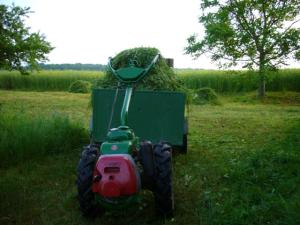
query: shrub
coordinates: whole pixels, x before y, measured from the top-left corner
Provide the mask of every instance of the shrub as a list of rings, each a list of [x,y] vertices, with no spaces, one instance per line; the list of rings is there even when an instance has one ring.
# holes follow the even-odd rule
[[[77,80],[77,81],[72,82],[69,88],[69,92],[76,93],[89,93],[91,89],[91,83],[88,81],[81,80]]]

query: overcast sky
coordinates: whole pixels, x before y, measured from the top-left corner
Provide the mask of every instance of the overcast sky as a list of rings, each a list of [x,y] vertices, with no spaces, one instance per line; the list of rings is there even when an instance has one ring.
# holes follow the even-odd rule
[[[136,47],[155,47],[159,49],[164,57],[174,58],[175,67],[180,68],[216,68],[206,57],[202,57],[194,61],[190,55],[184,55],[183,50],[187,43],[186,39],[193,33],[203,34],[203,28],[198,22],[198,18],[200,11],[200,0],[83,0],[0,0],[6,4],[16,3],[14,5],[29,6],[35,12],[30,15],[27,23],[33,31],[39,31],[45,35],[55,48],[49,55],[49,63],[91,63],[106,64],[108,56],[113,56],[124,49]]]
[[[206,57],[202,55],[198,60],[193,60],[191,56],[184,54],[184,48],[187,44],[186,39],[192,34],[196,33],[201,37],[204,33],[204,29],[198,22],[198,17],[200,14],[200,4],[201,0],[0,0],[0,3],[24,6],[29,6],[34,13],[30,14],[26,22],[33,32],[39,31],[45,35],[47,40],[56,48],[49,55],[49,63],[83,63],[106,64],[108,57],[114,56],[121,51],[129,48],[138,47],[157,47],[165,58],[174,58],[174,63],[176,68],[194,68],[215,69],[219,68]],[[300,64],[290,60],[288,67],[299,67]]]

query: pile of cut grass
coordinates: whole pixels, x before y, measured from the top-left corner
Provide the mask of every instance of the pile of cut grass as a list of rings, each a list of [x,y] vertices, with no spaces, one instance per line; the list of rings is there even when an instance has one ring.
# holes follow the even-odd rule
[[[148,73],[145,78],[138,83],[137,88],[145,90],[162,90],[173,91],[178,90],[181,86],[174,72],[167,64],[166,60],[160,55],[158,60]],[[147,68],[151,63],[156,55],[161,53],[159,50],[155,48],[140,47],[138,48],[127,49],[117,54],[112,60],[112,67],[117,70],[117,69],[127,67],[133,62],[136,67],[143,68]],[[100,81],[100,86],[104,86],[106,88],[116,88],[118,83],[117,79],[109,69],[106,73],[102,83]]]
[[[69,88],[69,92],[74,93],[88,93],[92,90],[91,89],[92,84],[90,82],[81,80],[77,80],[77,81],[72,82]]]
[[[194,104],[199,105],[209,104],[218,105],[222,103],[218,100],[218,96],[214,90],[210,88],[199,88],[201,89],[196,89],[194,92],[193,90],[191,102]]]

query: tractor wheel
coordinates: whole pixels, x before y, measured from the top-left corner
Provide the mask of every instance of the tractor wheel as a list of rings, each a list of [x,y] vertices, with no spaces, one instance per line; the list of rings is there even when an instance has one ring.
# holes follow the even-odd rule
[[[161,143],[155,145],[154,148],[155,175],[155,183],[154,194],[156,207],[159,214],[168,217],[173,216],[174,205],[174,201],[172,181],[172,151],[171,146],[163,142],[159,142]]]
[[[80,206],[81,211],[84,216],[93,216],[96,214],[97,208],[95,201],[95,196],[92,190],[93,174],[94,168],[99,156],[98,149],[98,147],[94,145],[91,145],[84,147],[77,169],[77,182],[78,198]]]
[[[142,180],[142,187],[143,189],[147,189],[153,191],[154,187],[154,174],[155,176],[154,160],[153,147],[151,142],[149,141],[144,141],[140,143],[140,148],[138,157],[139,161],[141,164],[143,169],[142,172],[141,176]]]

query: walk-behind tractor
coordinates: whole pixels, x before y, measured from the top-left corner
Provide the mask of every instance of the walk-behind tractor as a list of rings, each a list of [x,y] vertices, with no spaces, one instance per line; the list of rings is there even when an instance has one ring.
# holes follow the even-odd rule
[[[173,214],[174,204],[172,181],[172,148],[181,151],[186,152],[186,139],[185,107],[185,95],[178,92],[134,91],[136,86],[148,73],[160,58],[160,55],[156,55],[149,65],[145,68],[138,67],[135,60],[130,60],[127,67],[113,69],[113,59],[109,59],[108,67],[119,82],[118,88],[114,90],[94,88],[92,95],[92,101],[93,111],[91,123],[91,144],[84,148],[78,166],[78,175],[77,180],[78,196],[81,212],[86,216],[95,215],[99,208],[99,204],[103,208],[117,208],[126,206],[131,203],[137,202],[141,188],[146,188],[153,192],[156,207],[159,214],[167,216]]]

